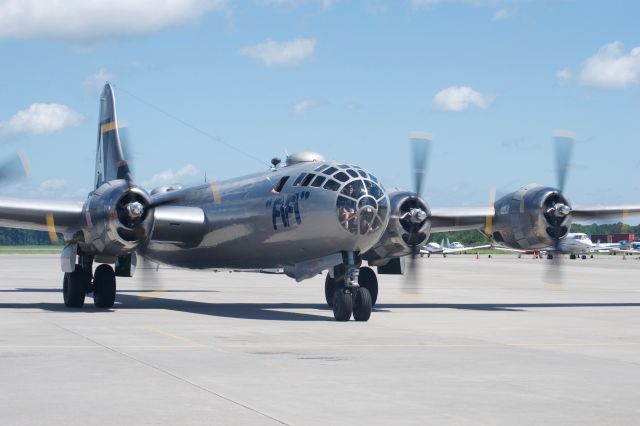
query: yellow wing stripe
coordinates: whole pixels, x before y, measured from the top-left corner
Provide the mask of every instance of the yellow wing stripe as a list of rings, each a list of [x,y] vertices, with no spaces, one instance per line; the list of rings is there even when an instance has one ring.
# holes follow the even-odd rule
[[[105,133],[109,131],[115,130],[115,129],[127,127],[127,123],[124,121],[113,121],[101,125],[100,129],[102,133]]]
[[[58,241],[58,239],[55,227],[54,217],[52,213],[48,213],[46,216],[46,222],[50,239],[52,243],[52,244],[56,244]]]

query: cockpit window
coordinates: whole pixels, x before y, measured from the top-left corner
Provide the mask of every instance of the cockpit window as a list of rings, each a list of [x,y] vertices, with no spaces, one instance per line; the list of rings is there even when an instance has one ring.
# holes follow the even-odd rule
[[[343,172],[339,172],[333,177],[336,179],[342,182],[345,182],[350,179],[349,178],[348,175]]]
[[[337,166],[343,169],[347,169],[349,166],[345,164],[340,164]]]
[[[289,179],[289,176],[283,176],[278,182],[272,189],[272,193],[280,193],[288,179]]]
[[[358,172],[360,175],[361,176],[365,178],[367,178],[367,173],[360,169],[359,168]]]
[[[336,191],[339,189],[340,185],[339,183],[334,180],[330,179],[325,183],[324,188],[332,191]]]
[[[319,172],[327,168],[328,167],[330,167],[326,164],[323,164],[314,169],[314,171]]]
[[[307,175],[302,181],[301,186],[308,186],[311,181],[315,176],[315,174],[309,173],[311,174],[307,174]]]
[[[306,175],[306,173],[301,173],[296,179],[293,184],[293,186],[299,186],[301,182],[304,178]]]
[[[339,220],[343,227],[351,233],[363,235],[379,230],[385,224],[388,214],[388,210],[387,199],[384,192],[379,185],[372,181],[358,178],[347,183],[340,192],[337,201],[337,212]]]
[[[322,172],[325,174],[330,175],[331,175],[338,170],[338,169],[334,167],[330,167]]]
[[[348,169],[347,172],[347,173],[353,177],[358,177],[358,175],[356,171],[352,169]]]
[[[355,180],[357,181],[350,182],[345,186],[341,192],[341,194],[349,197],[355,199],[359,199],[364,194],[364,186],[361,180]]]
[[[377,200],[384,196],[384,193],[380,187],[371,181],[366,180],[368,181],[365,181],[365,185],[367,190],[367,193]]]
[[[317,176],[314,180],[311,185],[313,187],[318,187],[322,186],[322,185],[326,179],[326,177],[322,176]]]

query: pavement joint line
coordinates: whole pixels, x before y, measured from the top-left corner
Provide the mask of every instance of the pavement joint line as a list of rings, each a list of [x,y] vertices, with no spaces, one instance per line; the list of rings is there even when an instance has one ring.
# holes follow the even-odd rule
[[[61,325],[51,321],[51,323],[64,330],[88,341],[98,346],[108,350],[116,354],[134,361],[147,367],[162,373],[175,379],[183,382],[226,401],[283,425],[290,426],[290,424],[285,422],[259,410],[248,405],[225,396],[206,387],[198,384],[188,379],[171,372],[151,363],[147,362],[109,346],[103,344],[89,337]]]

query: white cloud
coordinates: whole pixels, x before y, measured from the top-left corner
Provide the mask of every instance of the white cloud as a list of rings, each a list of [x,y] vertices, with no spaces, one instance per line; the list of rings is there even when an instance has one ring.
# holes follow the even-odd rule
[[[309,3],[309,0],[257,0],[259,4],[268,6],[272,6],[282,8],[294,8],[306,3]],[[314,3],[319,3],[322,10],[327,10],[331,8],[336,1],[337,0],[313,0]]]
[[[500,0],[411,0],[411,6],[414,8],[426,8],[434,6],[439,4],[450,3],[455,3],[473,5],[481,6],[484,5],[492,5],[496,4],[500,2]]]
[[[196,21],[205,14],[211,11],[225,9],[227,0],[166,0],[162,1],[150,0],[74,0],[54,1],[32,0],[1,0],[0,5],[0,38],[64,40],[95,40],[128,37],[153,33],[169,27],[182,26]]]
[[[564,85],[570,82],[573,76],[571,71],[570,70],[565,68],[565,69],[558,70],[555,75],[556,81],[559,85]]]
[[[68,187],[69,183],[66,179],[56,178],[58,179],[52,179],[43,181],[39,186],[39,189],[46,191],[53,191],[61,189]]]
[[[317,106],[317,101],[314,99],[305,99],[293,104],[292,108],[292,112],[296,115],[301,116],[306,114],[310,111]]]
[[[100,93],[103,87],[106,82],[112,82],[116,79],[116,75],[109,71],[104,68],[102,68],[95,73],[87,77],[83,82],[83,86],[85,93],[93,95]]]
[[[58,132],[66,128],[77,126],[83,117],[66,105],[56,104],[34,103],[29,108],[19,111],[8,120],[0,122],[0,135],[44,134],[48,134]]]
[[[432,103],[432,107],[434,110],[445,111],[452,111],[457,112],[465,110],[472,106],[484,109],[488,108],[494,100],[493,96],[483,94],[468,86],[453,86],[440,91],[435,95]]]
[[[247,56],[257,60],[267,67],[276,66],[295,66],[312,57],[314,53],[317,40],[313,39],[300,38],[288,41],[278,42],[268,39],[265,42],[250,46],[243,47],[238,51],[242,55]]]
[[[509,18],[510,15],[508,10],[503,8],[504,9],[497,10],[492,19],[494,21],[504,20],[508,18]]]
[[[623,52],[619,40],[602,47],[592,56],[583,63],[582,68],[578,76],[578,81],[583,85],[601,88],[618,89],[624,88],[640,83],[640,47],[633,48],[628,54]]]
[[[142,182],[142,186],[149,188],[154,188],[160,186],[170,185],[178,183],[182,180],[192,178],[200,174],[199,168],[192,164],[188,164],[174,172],[173,169],[167,169],[155,174],[148,180]]]

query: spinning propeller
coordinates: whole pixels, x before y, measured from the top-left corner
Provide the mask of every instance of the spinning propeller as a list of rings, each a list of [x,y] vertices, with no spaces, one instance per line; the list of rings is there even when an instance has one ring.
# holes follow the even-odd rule
[[[551,284],[562,284],[561,251],[561,244],[562,238],[566,233],[565,219],[571,212],[571,208],[568,204],[566,199],[564,193],[575,137],[575,133],[564,131],[555,131],[553,135],[555,150],[555,157],[558,194],[549,198],[543,207],[545,217],[550,226],[547,230],[553,240],[552,258],[545,273],[544,282]]]
[[[423,208],[423,202],[420,197],[425,178],[430,146],[432,139],[431,134],[420,132],[413,132],[409,134],[411,146],[414,190],[412,195],[405,201],[401,207],[399,219],[402,226],[407,233],[403,235],[403,240],[408,244],[411,249],[411,254],[408,260],[405,283],[405,291],[410,292],[415,292],[420,284],[416,259],[420,249],[420,244],[424,242],[426,238],[426,234],[421,230],[428,219],[428,214]]]

